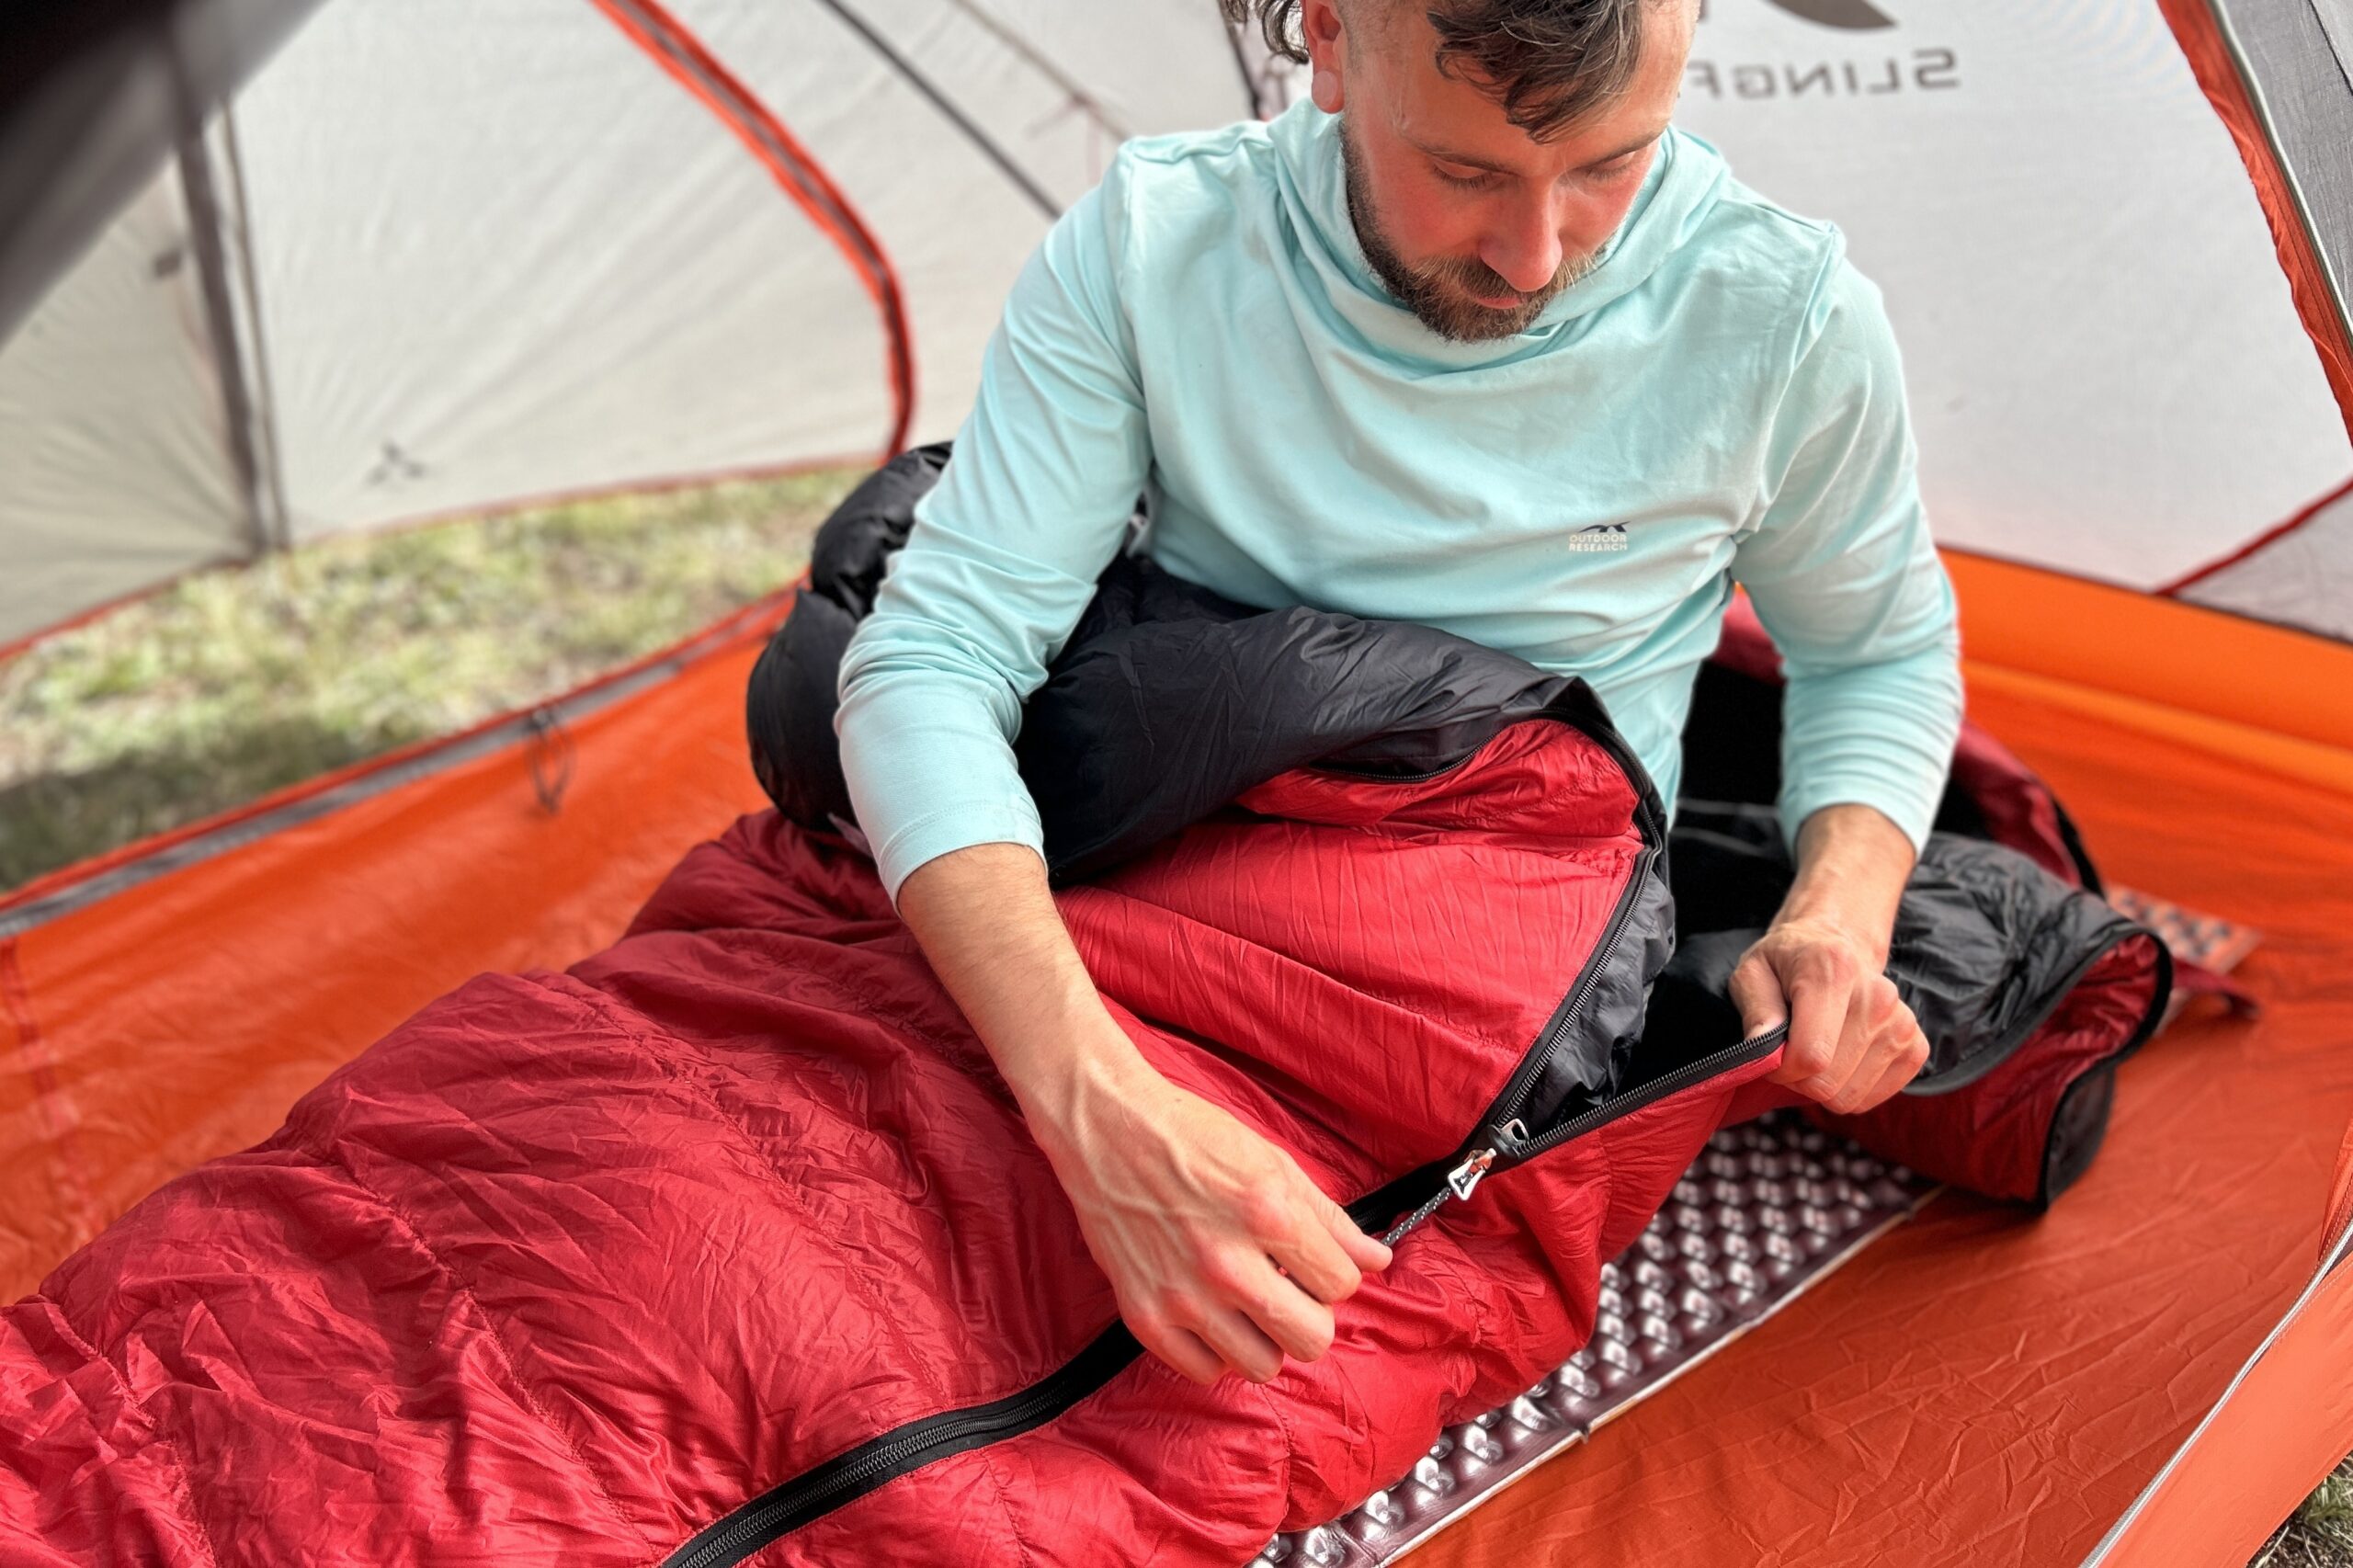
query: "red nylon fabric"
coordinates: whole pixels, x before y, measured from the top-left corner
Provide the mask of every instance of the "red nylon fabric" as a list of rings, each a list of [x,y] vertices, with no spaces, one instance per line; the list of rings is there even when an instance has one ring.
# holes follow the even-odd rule
[[[1108,1290],[1008,1096],[888,908],[866,860],[764,814],[690,854],[618,945],[563,973],[481,977],[427,1008],[300,1101],[278,1134],[153,1194],[0,1319],[0,1551],[32,1561],[651,1562],[756,1494],[903,1422],[1010,1395],[1067,1362],[1114,1318]],[[1439,778],[1407,786],[1294,775],[1221,814],[1063,905],[1115,1012],[1157,1067],[1282,1141],[1326,1189],[1347,1199],[1452,1150],[1493,1099],[1577,975],[1640,855],[1631,791],[1597,745],[1563,725],[1531,722]],[[1479,1202],[1406,1238],[1393,1268],[1341,1310],[1343,1350],[1263,1390],[1234,1381],[1199,1392],[1144,1361],[1049,1428],[942,1460],[769,1548],[759,1562],[1227,1560],[1400,1472],[1446,1419],[1521,1388],[1589,1333],[1598,1264],[1636,1234],[1744,1081],[1770,1058],[1656,1105],[1488,1185]]]
[[[1977,1083],[1944,1096],[1900,1096],[1859,1117],[1815,1115],[1819,1123],[1935,1178],[1990,1197],[2033,1202],[2041,1187],[2046,1144],[2061,1098],[2085,1074],[2115,1056],[2148,1015],[2159,973],[2160,951],[2155,937],[2138,935],[2101,956],[2024,1047]]]

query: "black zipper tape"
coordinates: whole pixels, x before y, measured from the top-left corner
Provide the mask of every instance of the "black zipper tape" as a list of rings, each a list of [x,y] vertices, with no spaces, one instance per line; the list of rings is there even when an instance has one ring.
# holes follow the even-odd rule
[[[904,1424],[760,1494],[694,1536],[663,1562],[662,1568],[727,1568],[779,1538],[923,1465],[1029,1431],[1061,1414],[1102,1387],[1140,1356],[1142,1347],[1122,1323],[1113,1323],[1071,1361],[1035,1384],[1004,1399]]]
[[[1022,1435],[1054,1419],[1103,1387],[1143,1353],[1124,1324],[1114,1322],[1071,1361],[1038,1382],[1006,1398],[903,1424],[757,1495],[695,1535],[662,1561],[661,1568],[730,1568],[770,1543],[921,1467],[952,1455]],[[1603,746],[1622,769],[1636,796],[1635,816],[1645,846],[1600,941],[1498,1099],[1497,1108],[1528,1092],[1537,1062],[1555,1045],[1615,950],[1645,879],[1653,873],[1665,839],[1656,797],[1625,744],[1605,724],[1597,730],[1563,703],[1530,715],[1563,722]],[[1514,1164],[1716,1072],[1772,1049],[1777,1035],[1759,1038],[1643,1085],[1510,1153]],[[1414,1224],[1454,1193],[1448,1177],[1449,1161],[1409,1172],[1347,1206],[1350,1217],[1366,1230],[1416,1203]],[[1483,1124],[1472,1139],[1497,1131]]]

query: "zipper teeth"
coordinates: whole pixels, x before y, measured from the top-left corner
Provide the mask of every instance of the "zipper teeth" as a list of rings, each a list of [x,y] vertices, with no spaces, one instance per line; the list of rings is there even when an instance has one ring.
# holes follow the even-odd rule
[[[1637,788],[1634,816],[1644,846],[1612,912],[1601,943],[1584,968],[1566,1000],[1552,1019],[1464,1147],[1465,1153],[1489,1130],[1509,1121],[1540,1079],[1544,1064],[1571,1027],[1621,941],[1646,879],[1654,873],[1665,846],[1665,833],[1652,808],[1651,799]],[[1635,778],[1618,748],[1572,724],[1611,753],[1632,785]]]
[[[1512,1152],[1514,1164],[1539,1154],[1742,1062],[1765,1056],[1786,1039],[1786,1026],[1778,1026],[1651,1081],[1515,1148]]]
[[[1345,764],[1320,762],[1305,765],[1303,770],[1380,784],[1403,784],[1426,782],[1460,769],[1483,748],[1475,748],[1449,763],[1414,773],[1398,773],[1381,770],[1369,765],[1354,766]]]
[[[806,1515],[803,1524],[830,1510],[844,1494],[853,1493],[876,1475],[892,1470],[909,1456],[1000,1428],[1018,1431],[1039,1413],[1063,1402],[1070,1369],[1068,1366],[987,1415],[943,1420],[881,1445],[848,1467],[826,1476],[820,1483],[766,1500],[722,1534],[711,1538],[691,1555],[673,1559],[666,1568],[706,1568],[742,1561],[756,1545],[778,1518]],[[1071,1365],[1085,1364],[1085,1352]]]

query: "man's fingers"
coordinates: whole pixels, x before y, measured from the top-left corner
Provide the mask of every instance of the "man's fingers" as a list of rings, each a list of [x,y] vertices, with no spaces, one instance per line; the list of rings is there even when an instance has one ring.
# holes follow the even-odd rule
[[[1129,1327],[1147,1350],[1189,1380],[1201,1385],[1214,1382],[1227,1369],[1224,1360],[1197,1334],[1159,1318],[1141,1314],[1127,1316]]]
[[[1268,1269],[1266,1289],[1254,1299],[1239,1303],[1245,1316],[1277,1345],[1281,1353],[1303,1361],[1318,1360],[1329,1348],[1335,1334],[1333,1311]]]
[[[1335,1290],[1311,1285],[1311,1292],[1328,1304],[1350,1296],[1361,1282],[1361,1273],[1384,1269],[1392,1260],[1392,1249],[1363,1232],[1337,1203],[1302,1176],[1312,1208],[1322,1225],[1324,1233],[1335,1244],[1347,1266],[1345,1281]]]
[[[1868,1110],[1893,1097],[1916,1076],[1928,1057],[1928,1047],[1925,1037],[1906,1009],[1902,1016],[1903,1022],[1896,1033],[1893,1053],[1874,1085],[1854,1102],[1850,1114]]]
[[[1362,1276],[1360,1268],[1320,1218],[1304,1217],[1292,1239],[1276,1244],[1267,1254],[1298,1292],[1315,1302],[1329,1304],[1345,1300],[1356,1290]]]
[[[1744,1036],[1752,1039],[1778,1026],[1786,1020],[1787,1006],[1779,979],[1765,958],[1753,952],[1743,959],[1732,973],[1728,987],[1731,998],[1743,1021]]]
[[[1283,1349],[1245,1313],[1233,1308],[1211,1305],[1194,1330],[1225,1362],[1248,1380],[1263,1383],[1270,1381],[1282,1369]]]
[[[1818,1098],[1841,1081],[1839,1074],[1842,1026],[1846,1021],[1847,995],[1821,977],[1802,972],[1790,979],[1786,988],[1789,1030],[1781,1064],[1771,1076],[1775,1082],[1801,1088]]]

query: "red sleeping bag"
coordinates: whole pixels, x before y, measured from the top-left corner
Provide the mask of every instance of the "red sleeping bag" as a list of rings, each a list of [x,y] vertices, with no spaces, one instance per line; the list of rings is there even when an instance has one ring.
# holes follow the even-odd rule
[[[1064,843],[1102,863],[1058,897],[1111,1011],[1158,1069],[1278,1142],[1369,1227],[1410,1223],[1392,1265],[1341,1307],[1332,1352],[1267,1384],[1193,1385],[1138,1351],[1008,1094],[847,839],[767,812],[689,853],[618,945],[563,973],[481,977],[425,1010],[305,1096],[267,1142],[199,1168],[152,1195],[0,1316],[0,1562],[228,1563],[1233,1563],[1399,1480],[1444,1425],[1508,1400],[1591,1333],[1599,1266],[1634,1240],[1703,1142],[1776,1061],[1778,1042],[1710,1026],[1705,1006],[1644,1008],[1671,979],[1663,812],[1583,687],[1490,663],[1433,632],[1243,618],[1227,650],[1257,674],[1254,687],[1206,676],[1200,618],[1143,614],[1126,631],[1175,628],[1188,653],[1172,664],[1099,625],[1081,639],[1133,699],[1159,677],[1286,704],[1336,670],[1392,691],[1319,756],[1232,790],[1208,778],[1173,831],[1148,811]],[[2146,1033],[2165,982],[2155,941],[2003,849],[2023,870],[1984,906],[2007,956],[1947,1031],[1959,1041],[1883,1128],[1915,1163],[1980,1160],[1982,1186],[2041,1197],[2074,1092]],[[1165,735],[1199,733],[1174,687],[1124,705]],[[2011,1125],[2006,1143],[1952,1131],[1955,1110]]]

